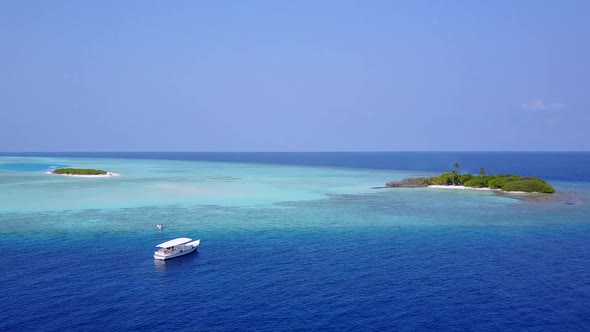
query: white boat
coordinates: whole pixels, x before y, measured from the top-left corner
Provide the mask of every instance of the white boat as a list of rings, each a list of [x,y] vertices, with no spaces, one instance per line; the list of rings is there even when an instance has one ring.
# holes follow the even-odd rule
[[[192,239],[188,238],[178,238],[160,244],[155,247],[161,248],[154,252],[154,258],[158,260],[165,260],[185,255],[194,252],[200,244],[200,240],[193,241]]]
[[[164,225],[162,224],[158,224],[156,225],[157,229],[162,230],[164,227]]]

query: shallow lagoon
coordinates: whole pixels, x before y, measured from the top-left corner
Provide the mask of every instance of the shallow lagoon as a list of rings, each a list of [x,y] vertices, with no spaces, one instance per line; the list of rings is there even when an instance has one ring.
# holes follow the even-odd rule
[[[250,206],[271,205],[279,202],[320,199],[332,194],[346,194],[369,193],[372,186],[382,186],[388,178],[405,176],[409,173],[330,168],[207,162],[147,160],[86,159],[76,158],[68,159],[46,158],[4,158],[4,164],[26,165],[24,172],[0,172],[2,189],[0,199],[4,202],[0,207],[4,211],[60,210],[154,206],[160,206],[173,204],[239,206]],[[70,165],[75,167],[104,169],[122,174],[118,178],[91,179],[49,176],[42,171],[29,171],[35,164],[41,167],[48,165]]]

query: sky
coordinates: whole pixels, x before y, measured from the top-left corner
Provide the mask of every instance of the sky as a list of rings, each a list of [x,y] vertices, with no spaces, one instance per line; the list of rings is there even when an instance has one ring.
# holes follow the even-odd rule
[[[23,1],[0,1],[0,151],[469,151],[589,151],[590,143],[590,1],[278,1]]]

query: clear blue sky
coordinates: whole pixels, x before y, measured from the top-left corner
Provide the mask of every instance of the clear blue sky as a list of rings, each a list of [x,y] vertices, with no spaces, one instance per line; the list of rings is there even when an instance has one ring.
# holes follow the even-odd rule
[[[551,150],[590,150],[590,1],[530,1],[0,1],[0,151],[324,151]]]

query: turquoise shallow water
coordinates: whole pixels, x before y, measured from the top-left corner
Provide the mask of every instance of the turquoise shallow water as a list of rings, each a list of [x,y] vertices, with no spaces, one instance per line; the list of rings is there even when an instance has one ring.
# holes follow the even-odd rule
[[[3,158],[4,164],[25,165],[24,161],[39,165],[70,165],[74,167],[104,169],[121,174],[120,177],[90,179],[47,175],[44,171],[30,172],[0,172],[1,185],[0,200],[4,202],[0,207],[3,211],[53,211],[77,209],[158,206],[176,204],[199,205],[247,206],[268,205],[288,201],[321,199],[331,194],[360,193],[369,193],[372,186],[382,186],[388,178],[408,176],[408,173],[331,168],[320,168],[274,165],[180,161],[99,159],[21,158]]]
[[[0,171],[0,253],[0,300],[11,305],[0,306],[0,330],[197,330],[423,330],[589,330],[590,321],[590,182],[553,182],[559,193],[546,201],[531,201],[484,192],[419,189],[370,189],[389,180],[430,173],[423,170],[387,170],[174,160],[37,157],[0,157],[0,164],[13,166]],[[199,253],[164,263],[154,262],[151,256],[155,244],[180,236],[203,239]],[[100,168],[123,174],[119,177],[98,179],[62,177],[45,174],[45,167],[61,165]],[[155,229],[157,222],[167,225],[163,232]]]

